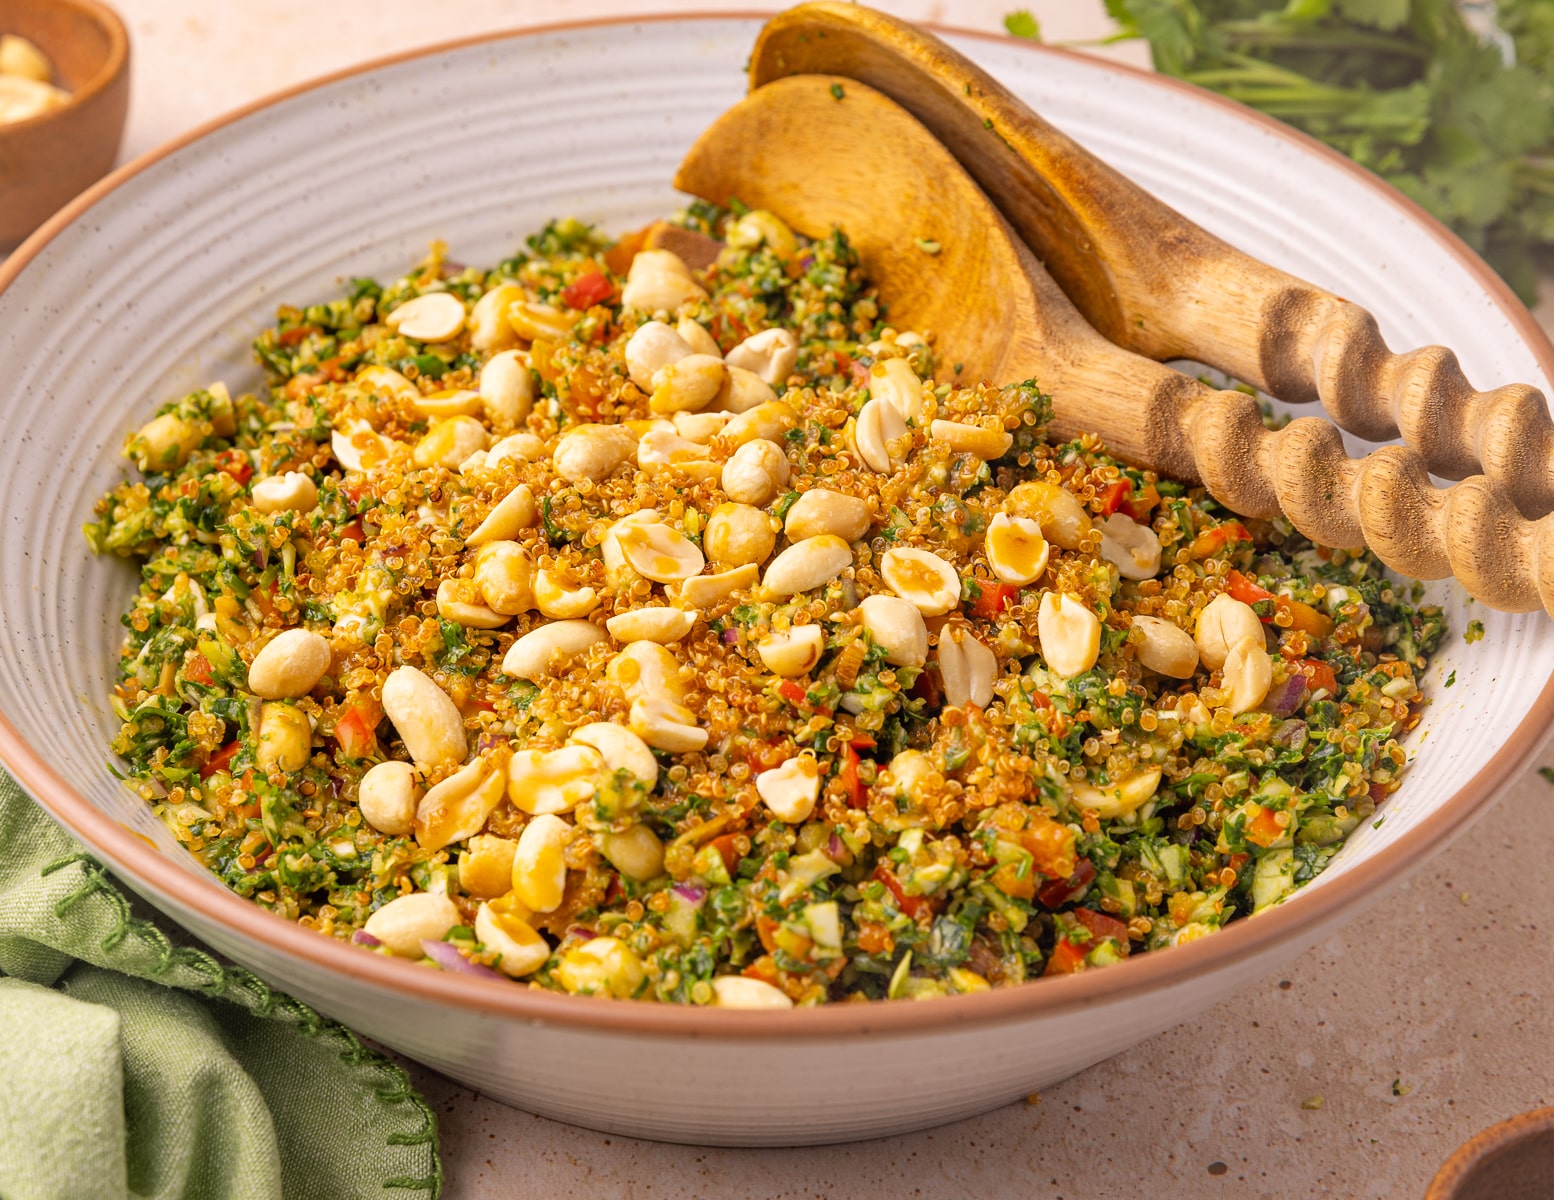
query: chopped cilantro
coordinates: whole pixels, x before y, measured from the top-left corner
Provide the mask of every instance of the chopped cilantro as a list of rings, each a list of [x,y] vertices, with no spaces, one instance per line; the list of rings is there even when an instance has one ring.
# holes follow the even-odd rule
[[[1003,21],[1004,27],[1011,36],[1032,41],[1041,41],[1040,23],[1029,10],[1017,10],[1006,15]]]

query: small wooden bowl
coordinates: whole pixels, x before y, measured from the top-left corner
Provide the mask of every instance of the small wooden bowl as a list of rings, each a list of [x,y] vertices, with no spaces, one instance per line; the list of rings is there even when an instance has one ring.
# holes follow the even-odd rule
[[[1554,1108],[1542,1108],[1518,1115],[1493,1126],[1470,1139],[1449,1158],[1431,1183],[1424,1200],[1545,1200],[1554,1190]]]
[[[129,92],[129,39],[122,21],[111,9],[95,0],[7,0],[0,12],[0,33],[17,34],[34,42],[54,65],[57,83],[71,93],[64,106],[28,120],[0,126],[0,254],[11,250],[61,206],[112,169],[124,128]]]

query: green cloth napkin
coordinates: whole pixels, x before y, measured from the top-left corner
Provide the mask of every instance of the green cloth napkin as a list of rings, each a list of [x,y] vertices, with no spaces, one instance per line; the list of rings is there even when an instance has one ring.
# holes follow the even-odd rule
[[[5,1200],[87,1200],[205,1198],[220,1200],[338,1200],[437,1197],[442,1181],[434,1115],[400,1067],[365,1047],[351,1032],[258,980],[132,912],[131,903],[95,862],[0,771],[0,1196]]]

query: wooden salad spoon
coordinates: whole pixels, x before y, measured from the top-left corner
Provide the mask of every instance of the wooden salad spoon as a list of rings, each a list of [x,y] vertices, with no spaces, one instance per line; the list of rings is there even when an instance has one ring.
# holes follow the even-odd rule
[[[1418,455],[1402,446],[1385,446],[1358,460],[1349,458],[1334,424],[1304,417],[1275,432],[1265,427],[1255,398],[1237,391],[1223,391],[1113,344],[1091,327],[949,151],[902,106],[866,85],[838,76],[793,76],[756,89],[702,134],[678,169],[676,187],[721,205],[737,200],[772,212],[812,239],[842,228],[888,302],[893,325],[935,335],[942,360],[959,363],[963,381],[1035,379],[1053,399],[1053,430],[1061,439],[1094,430],[1116,456],[1179,479],[1200,483],[1235,512],[1254,517],[1284,516],[1322,546],[1366,546],[1396,571],[1428,580],[1452,574],[1481,602],[1507,611],[1554,610],[1554,518],[1529,522],[1494,483],[1480,476],[1446,489],[1434,488]]]
[[[765,26],[752,53],[748,72],[752,90],[794,74],[838,74],[859,80],[895,99],[929,128],[982,186],[1091,324],[1117,344],[1155,359],[1189,358],[1218,368],[1290,403],[1320,400],[1338,425],[1370,441],[1401,437],[1436,475],[1454,480],[1482,472],[1505,488],[1523,514],[1535,518],[1554,510],[1554,425],[1541,391],[1518,383],[1479,393],[1470,386],[1453,352],[1437,345],[1394,355],[1365,309],[1239,252],[1137,186],[1032,111],[990,75],[930,33],[861,5],[820,0],[779,13]]]

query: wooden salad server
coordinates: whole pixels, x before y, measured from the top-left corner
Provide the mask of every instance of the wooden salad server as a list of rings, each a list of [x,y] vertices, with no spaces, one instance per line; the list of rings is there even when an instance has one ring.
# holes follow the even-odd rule
[[[676,187],[720,205],[734,199],[773,212],[811,238],[842,228],[890,305],[892,325],[935,335],[942,360],[961,364],[961,380],[1035,380],[1052,396],[1054,433],[1063,438],[1094,430],[1119,457],[1180,479],[1201,483],[1237,513],[1257,517],[1284,516],[1319,544],[1343,548],[1367,544],[1390,568],[1426,580],[1453,574],[1481,602],[1510,612],[1554,607],[1554,516],[1535,523],[1521,516],[1501,488],[1480,476],[1443,490],[1433,486],[1418,455],[1402,446],[1384,446],[1359,461],[1347,456],[1338,428],[1318,418],[1299,418],[1277,432],[1267,429],[1253,396],[1220,390],[1111,343],[1091,327],[949,151],[907,111],[888,97],[848,77],[795,75],[751,92],[702,135],[678,169]]]
[[[1292,403],[1320,400],[1338,425],[1370,441],[1401,437],[1436,475],[1454,480],[1482,472],[1505,488],[1523,514],[1535,518],[1554,510],[1554,426],[1540,391],[1517,383],[1482,392],[1472,389],[1451,350],[1436,346],[1395,354],[1388,349],[1371,314],[1356,305],[1243,254],[1148,194],[1037,115],[988,74],[929,32],[860,5],[822,0],[781,12],[764,27],[748,67],[752,90],[794,74],[837,74],[859,80],[890,96],[926,125],[977,180],[1093,327],[1119,345],[1156,360],[1189,357]]]

